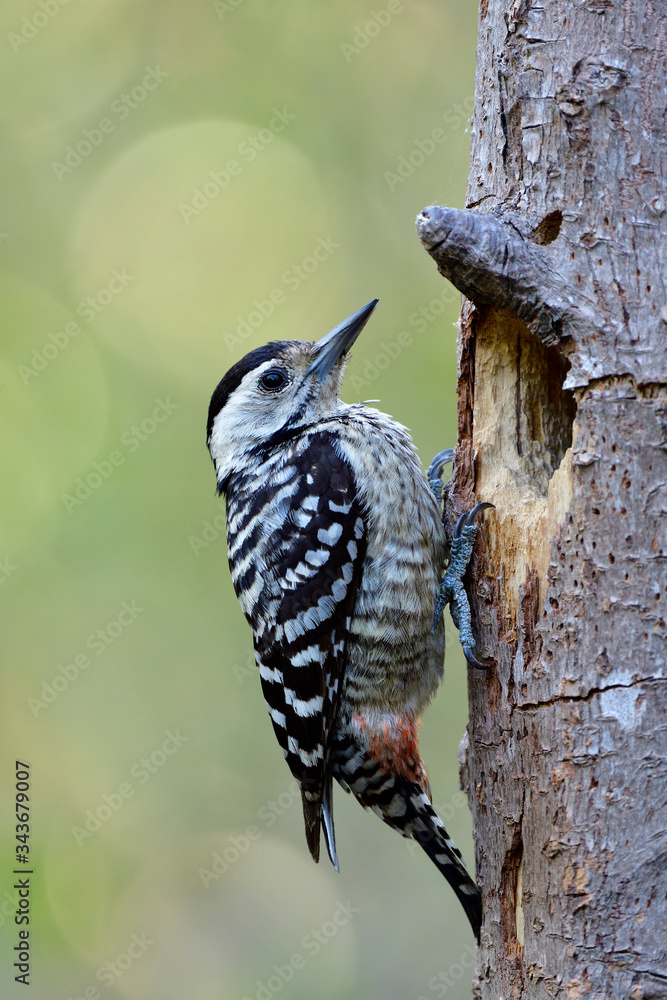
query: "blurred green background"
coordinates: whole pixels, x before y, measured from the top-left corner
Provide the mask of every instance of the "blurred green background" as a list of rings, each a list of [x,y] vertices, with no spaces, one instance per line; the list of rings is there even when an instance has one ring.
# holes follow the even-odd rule
[[[308,857],[298,802],[266,714],[250,655],[250,634],[233,595],[226,563],[222,513],[204,437],[209,394],[226,369],[249,349],[274,338],[315,339],[375,295],[381,303],[349,363],[344,399],[373,399],[411,429],[424,461],[456,440],[455,337],[458,297],[439,275],[414,235],[414,216],[429,202],[463,205],[476,40],[476,8],[456,1],[369,3],[236,0],[198,3],[58,0],[11,1],[2,5],[2,212],[0,217],[2,525],[0,580],[2,611],[2,852],[0,918],[3,998],[28,995],[14,980],[14,759],[32,765],[32,997],[209,1000],[282,995],[294,999],[468,997],[473,936],[451,891],[427,858],[336,789],[336,814],[341,873]],[[458,791],[457,748],[466,718],[465,670],[450,625],[447,682],[426,717],[421,739],[436,801],[454,838],[472,863],[469,812]]]

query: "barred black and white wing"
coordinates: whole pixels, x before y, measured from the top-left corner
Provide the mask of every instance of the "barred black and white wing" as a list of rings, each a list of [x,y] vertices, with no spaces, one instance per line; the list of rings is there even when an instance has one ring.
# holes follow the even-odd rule
[[[243,594],[255,593],[252,605],[245,608],[254,632],[255,651],[265,700],[278,740],[292,773],[301,786],[307,840],[313,859],[318,860],[322,820],[329,854],[337,868],[332,816],[329,753],[344,675],[347,642],[365,551],[365,525],[352,470],[337,450],[329,433],[311,434],[305,448],[291,459],[282,476],[279,468],[248,502],[256,512],[257,525],[244,521],[244,538],[255,541],[255,560],[249,545],[229,546],[234,584],[241,580],[236,568],[244,572]]]

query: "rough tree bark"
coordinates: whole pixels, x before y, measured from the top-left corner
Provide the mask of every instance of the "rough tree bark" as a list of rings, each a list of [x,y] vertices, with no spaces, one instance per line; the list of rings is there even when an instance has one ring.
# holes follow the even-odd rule
[[[467,210],[430,207],[417,218],[418,235],[444,275],[464,293],[459,344],[459,449],[450,494],[455,510],[468,509],[475,499],[495,502],[497,512],[486,515],[469,578],[479,653],[493,665],[487,672],[469,671],[470,718],[461,773],[474,816],[477,873],[486,910],[473,992],[479,998],[631,998],[667,998],[667,687],[665,671],[665,509],[667,505],[667,292],[665,281],[667,8],[652,0],[558,0],[539,6],[528,0],[482,0]]]

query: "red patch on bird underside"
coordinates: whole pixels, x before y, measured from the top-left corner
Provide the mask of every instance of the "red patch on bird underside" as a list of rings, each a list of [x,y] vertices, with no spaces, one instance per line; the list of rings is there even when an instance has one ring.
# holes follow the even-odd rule
[[[420,785],[424,790],[428,791],[428,776],[418,748],[418,729],[421,721],[412,716],[392,715],[387,717],[380,722],[355,714],[354,721],[364,732],[369,753],[382,769],[401,776]]]

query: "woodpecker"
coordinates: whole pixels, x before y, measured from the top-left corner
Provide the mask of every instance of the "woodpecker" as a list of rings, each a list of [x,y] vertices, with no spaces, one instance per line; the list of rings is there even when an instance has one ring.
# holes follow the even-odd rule
[[[364,404],[343,404],[338,395],[346,356],[377,304],[376,298],[316,342],[273,341],[248,353],[227,372],[213,392],[208,413],[207,442],[217,475],[217,491],[226,498],[228,560],[235,592],[253,632],[255,656],[265,701],[280,747],[301,790],[307,843],[315,862],[319,860],[321,831],[332,863],[338,871],[333,819],[332,779],[401,834],[415,839],[449,882],[462,905],[478,940],[481,922],[480,892],[432,805],[426,769],[417,746],[421,716],[445,674],[443,606],[450,603],[467,659],[476,667],[485,666],[474,657],[469,604],[461,581],[477,534],[476,514],[488,504],[480,504],[458,521],[449,553],[441,509],[442,471],[453,452],[440,452],[425,477],[407,429],[385,414]]]

